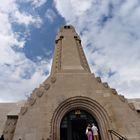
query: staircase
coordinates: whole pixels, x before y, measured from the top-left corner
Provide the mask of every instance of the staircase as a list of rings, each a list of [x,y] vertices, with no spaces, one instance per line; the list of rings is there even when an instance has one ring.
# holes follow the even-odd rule
[[[115,131],[113,130],[108,130],[109,134],[110,132],[111,140],[113,140],[113,135],[119,139],[117,140],[127,140],[127,138],[121,135]]]

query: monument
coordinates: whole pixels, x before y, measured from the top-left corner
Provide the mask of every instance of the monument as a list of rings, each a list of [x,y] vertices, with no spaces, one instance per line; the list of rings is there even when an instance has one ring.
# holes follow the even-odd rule
[[[4,133],[5,140],[87,140],[85,132],[86,128],[89,123],[94,123],[98,128],[99,136],[99,140],[110,140],[112,139],[117,140],[118,138],[122,139],[135,140],[140,140],[140,118],[133,105],[126,100],[124,96],[118,94],[116,90],[110,87],[107,83],[103,83],[99,77],[95,77],[95,75],[91,72],[82,47],[80,38],[76,32],[73,26],[62,26],[56,38],[55,43],[56,44],[54,54],[51,72],[49,77],[40,85],[40,87],[35,89],[24,105],[21,109],[18,115],[10,114],[7,119],[3,133]]]

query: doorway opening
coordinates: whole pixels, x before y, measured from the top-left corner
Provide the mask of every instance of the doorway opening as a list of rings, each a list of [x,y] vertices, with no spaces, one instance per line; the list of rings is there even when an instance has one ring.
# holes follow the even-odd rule
[[[99,131],[98,123],[97,125],[97,123],[93,116],[89,113],[83,110],[79,110],[79,109],[77,110],[73,110],[67,113],[63,118],[61,122],[60,129],[60,140],[88,140],[87,137],[86,132],[86,128],[88,124],[92,124],[93,122],[97,127]],[[99,135],[99,140],[100,138],[100,133]]]

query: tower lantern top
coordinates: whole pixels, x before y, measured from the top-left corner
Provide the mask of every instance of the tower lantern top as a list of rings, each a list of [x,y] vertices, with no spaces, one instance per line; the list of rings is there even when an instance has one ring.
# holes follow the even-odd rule
[[[63,29],[73,29],[75,31],[74,27],[71,25],[66,25],[62,26],[60,30]]]
[[[69,73],[79,72],[81,73],[90,72],[90,70],[85,56],[84,52],[82,48],[81,41],[80,37],[79,37],[74,28],[72,25],[65,25],[60,28],[60,30],[57,35],[56,38],[55,42],[56,44],[53,61],[52,69],[52,73],[60,73],[64,72]]]

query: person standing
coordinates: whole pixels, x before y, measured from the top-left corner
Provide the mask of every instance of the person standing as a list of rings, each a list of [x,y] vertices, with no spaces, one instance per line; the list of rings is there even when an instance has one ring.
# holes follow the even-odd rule
[[[4,135],[1,135],[0,140],[4,140]]]
[[[86,129],[86,134],[88,138],[88,140],[93,140],[93,134],[92,129],[90,124],[89,123]]]
[[[93,136],[94,140],[99,140],[98,133],[98,128],[94,125],[96,124],[92,123],[92,128],[91,128],[93,132]]]

